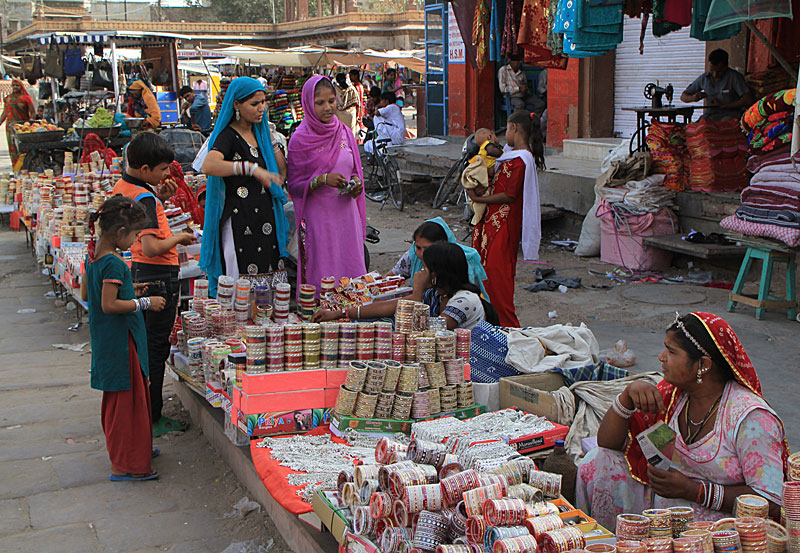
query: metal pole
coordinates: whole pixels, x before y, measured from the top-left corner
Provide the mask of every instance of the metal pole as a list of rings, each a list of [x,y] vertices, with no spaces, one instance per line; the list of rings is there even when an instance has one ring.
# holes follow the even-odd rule
[[[127,21],[128,21],[127,4],[127,0],[124,0],[124,4],[123,2],[124,8],[124,20]]]
[[[111,52],[112,74],[113,83],[114,87],[115,101],[115,111],[119,112],[120,100],[119,80],[118,63],[115,41],[112,40],[111,45]]]

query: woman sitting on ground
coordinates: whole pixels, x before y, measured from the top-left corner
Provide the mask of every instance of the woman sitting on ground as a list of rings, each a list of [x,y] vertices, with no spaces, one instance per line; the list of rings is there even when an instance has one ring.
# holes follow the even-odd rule
[[[412,244],[409,250],[405,252],[387,276],[402,276],[408,280],[408,284],[413,286],[414,276],[423,267],[422,256],[426,248],[437,242],[447,242],[458,245],[464,252],[468,264],[469,280],[478,284],[482,297],[488,301],[490,299],[484,287],[483,282],[487,277],[481,262],[480,254],[473,248],[459,244],[454,234],[442,217],[437,217],[426,221],[417,228],[412,236]]]
[[[639,513],[645,509],[687,505],[693,508],[695,520],[715,520],[732,516],[736,496],[755,493],[768,500],[770,517],[778,518],[788,452],[783,425],[779,417],[763,398],[760,383],[749,357],[728,323],[713,314],[697,312],[677,317],[666,333],[664,350],[660,355],[664,380],[656,387],[644,382],[633,382],[619,395],[605,416],[597,433],[598,447],[588,454],[579,468],[576,493],[577,506],[607,528],[614,528],[616,514]],[[673,465],[668,471],[649,465],[635,436],[661,420],[676,432]]]
[[[424,303],[430,306],[431,317],[441,316],[445,318],[448,329],[461,328],[472,329],[475,325],[484,320],[494,325],[498,325],[497,314],[489,303],[481,298],[479,288],[470,281],[467,259],[463,249],[457,245],[446,242],[436,242],[425,249],[423,253],[423,266],[415,275],[412,294],[405,299]],[[353,319],[372,319],[394,316],[398,300],[386,300],[367,305],[339,310],[319,310],[313,317],[314,322],[330,321],[346,317]]]

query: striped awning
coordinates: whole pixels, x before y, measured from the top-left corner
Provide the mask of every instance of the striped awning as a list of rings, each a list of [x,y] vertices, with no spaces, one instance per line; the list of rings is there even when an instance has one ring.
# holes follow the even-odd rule
[[[83,33],[54,34],[42,35],[37,36],[36,38],[39,44],[65,44],[69,43],[88,44],[102,43],[106,42],[108,38],[106,34]]]

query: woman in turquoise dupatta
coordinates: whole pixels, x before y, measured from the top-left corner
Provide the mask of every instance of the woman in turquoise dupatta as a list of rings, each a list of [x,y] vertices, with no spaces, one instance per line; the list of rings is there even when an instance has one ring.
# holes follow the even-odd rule
[[[243,242],[236,248],[248,258],[239,261],[237,269],[244,266],[247,271],[235,270],[243,277],[263,272],[262,262],[269,254],[257,244],[252,243],[256,237],[269,238],[272,233],[277,241],[277,254],[282,258],[287,257],[288,223],[283,208],[288,198],[279,183],[278,169],[270,136],[270,130],[263,103],[267,94],[259,81],[248,77],[238,77],[229,85],[209,142],[209,153],[203,164],[203,170],[208,176],[207,182],[204,233],[201,250],[200,267],[207,273],[211,295],[216,296],[217,280],[223,273],[223,254],[228,259],[228,254],[223,251],[223,223],[243,214],[241,210],[258,201],[263,194],[270,195],[275,224],[265,223],[254,229],[249,224],[241,231],[234,225],[234,239]],[[251,129],[258,148],[247,142],[249,135],[246,129]],[[230,201],[242,203],[241,206],[226,205],[226,195]],[[245,156],[238,153],[231,155],[236,148],[245,150]],[[235,269],[226,265],[226,272],[231,273]]]
[[[434,223],[440,226],[444,230],[447,242],[458,245],[464,251],[468,265],[470,281],[481,289],[481,296],[487,301],[491,301],[482,282],[488,277],[481,263],[480,253],[473,248],[459,244],[454,234],[442,217],[437,217],[432,219],[427,220],[426,223]],[[432,241],[420,235],[424,225],[418,228],[414,234],[414,241],[409,250],[408,255],[410,266],[410,272],[409,285],[413,285],[414,275],[423,268],[423,263],[418,254],[416,241],[420,238],[424,239],[428,242]],[[424,246],[419,252],[420,255],[424,250]]]

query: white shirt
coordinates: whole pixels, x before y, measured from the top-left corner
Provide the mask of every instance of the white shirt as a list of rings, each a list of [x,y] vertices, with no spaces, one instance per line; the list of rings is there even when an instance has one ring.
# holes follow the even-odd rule
[[[404,142],[406,129],[404,117],[400,108],[397,104],[391,104],[383,108],[377,110],[379,115],[374,118],[375,127],[378,134],[379,138],[390,138],[392,145],[402,145]],[[379,125],[384,121],[391,125]]]
[[[485,312],[479,296],[472,292],[464,290],[460,290],[448,301],[447,305],[440,315],[446,315],[455,320],[459,328],[471,329],[480,322],[485,320]]]

